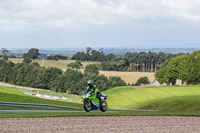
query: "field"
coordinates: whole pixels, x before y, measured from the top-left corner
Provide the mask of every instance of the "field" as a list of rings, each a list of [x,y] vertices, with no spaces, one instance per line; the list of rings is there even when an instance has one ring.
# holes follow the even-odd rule
[[[122,78],[122,79],[128,83],[136,83],[137,80],[141,77],[147,76],[148,77],[150,82],[154,79],[154,73],[146,72],[126,72],[110,71],[100,71],[100,74],[102,74],[108,77],[111,76],[118,76]]]
[[[8,87],[0,86],[0,101],[7,102],[13,102],[26,103],[43,104],[58,105],[63,106],[78,107],[82,108],[82,105],[77,103],[66,102],[58,101],[53,100],[43,99],[33,96],[26,94],[16,90],[16,89]],[[30,109],[28,108],[16,107],[13,109]],[[5,109],[5,107],[0,107],[0,109]]]
[[[37,59],[32,62],[37,62],[41,65],[39,66],[52,67],[56,67],[62,69],[63,71],[67,69],[68,68],[67,65],[73,62],[75,62],[75,60],[61,60],[57,61],[53,60],[45,60]],[[21,63],[23,62],[23,58],[10,58],[8,59],[14,63]],[[83,68],[87,65],[92,64],[96,64],[99,62],[80,62],[83,64]]]
[[[108,77],[111,76],[118,76],[122,78],[122,79],[128,83],[136,83],[136,82],[140,77],[147,76],[149,78],[150,82],[154,79],[154,73],[142,72],[126,72],[110,71],[99,71],[101,75],[102,74]],[[37,62],[41,65],[40,66],[50,67],[54,67],[61,68],[63,71],[67,69],[67,65],[70,63],[75,62],[74,60],[61,60],[57,61],[53,60],[44,60],[44,64],[43,65],[43,60],[36,60],[33,62]],[[20,63],[24,60],[21,58],[9,58],[9,60],[15,63]],[[92,64],[96,64],[100,62],[82,62],[83,66],[84,67],[80,69],[83,73],[83,68],[87,65]]]
[[[133,109],[135,108],[144,109],[150,109],[162,111],[200,111],[200,86],[188,86],[180,87],[177,86],[173,87],[150,87],[142,89],[135,89],[131,87],[118,87],[108,90],[104,92],[108,95],[108,102],[109,108]]]

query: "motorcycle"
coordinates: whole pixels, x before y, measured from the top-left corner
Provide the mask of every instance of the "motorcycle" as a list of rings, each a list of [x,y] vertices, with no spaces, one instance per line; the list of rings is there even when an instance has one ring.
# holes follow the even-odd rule
[[[101,98],[101,102],[97,97],[97,95],[93,93],[88,89],[86,89],[83,93],[82,100],[83,98],[83,106],[86,112],[91,112],[89,111],[99,109],[103,112],[107,111],[107,101],[106,103],[107,96],[104,94],[102,94],[100,98]]]

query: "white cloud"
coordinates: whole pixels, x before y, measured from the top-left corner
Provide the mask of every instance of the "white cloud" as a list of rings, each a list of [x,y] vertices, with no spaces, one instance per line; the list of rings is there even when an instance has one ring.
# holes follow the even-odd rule
[[[125,22],[128,20],[134,21],[135,20],[156,21],[160,21],[161,19],[168,20],[176,20],[190,22],[200,22],[200,0],[0,0],[0,25],[6,27],[24,27],[28,26],[51,27],[79,27],[92,24],[97,25],[103,25],[115,23]]]

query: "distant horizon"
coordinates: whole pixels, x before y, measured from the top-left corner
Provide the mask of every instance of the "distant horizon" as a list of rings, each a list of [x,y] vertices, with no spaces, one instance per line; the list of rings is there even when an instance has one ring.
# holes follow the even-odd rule
[[[99,48],[108,49],[196,49],[200,48],[200,46],[198,47],[91,47],[93,49],[101,49]],[[47,48],[43,47],[1,47],[0,45],[0,49],[4,48],[9,49],[29,49],[33,48],[42,49],[86,49],[87,47],[56,47],[58,48],[52,47]],[[87,46],[89,47],[91,46]]]

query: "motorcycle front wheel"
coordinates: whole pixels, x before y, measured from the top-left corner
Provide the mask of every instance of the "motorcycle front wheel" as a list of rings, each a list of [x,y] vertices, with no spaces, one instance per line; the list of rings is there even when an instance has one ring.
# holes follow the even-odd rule
[[[92,103],[89,99],[85,99],[87,100],[84,100],[84,104],[83,105],[86,112],[90,112],[92,108]]]
[[[103,112],[107,111],[107,102],[106,101],[102,101],[100,104],[100,110]]]

